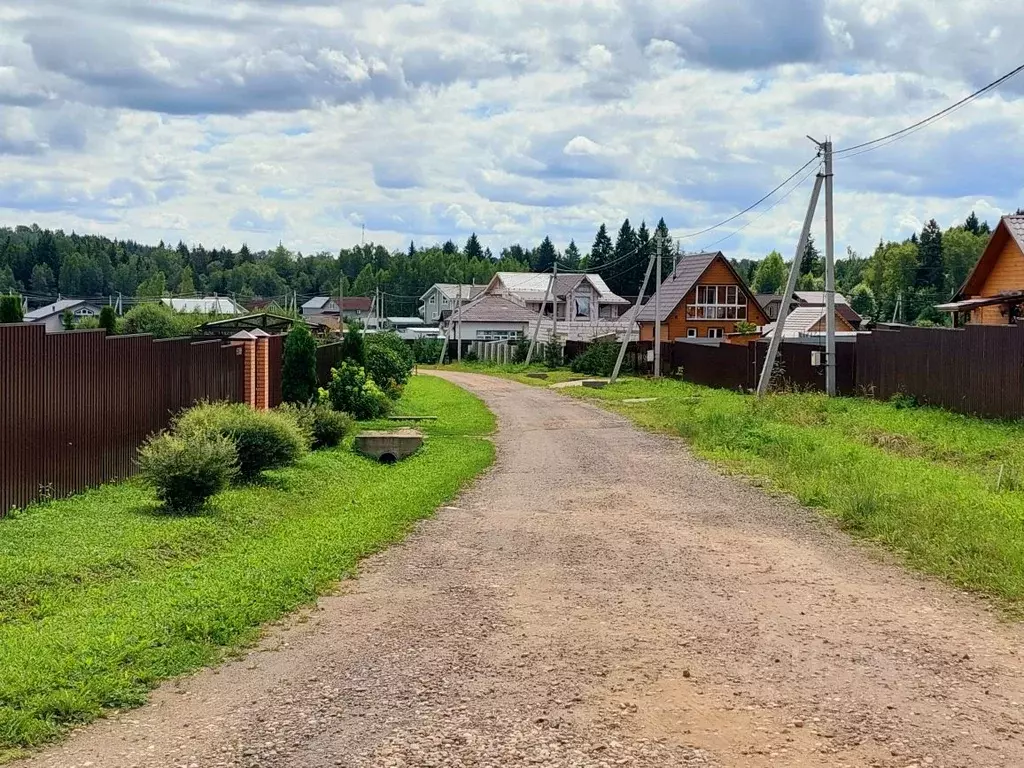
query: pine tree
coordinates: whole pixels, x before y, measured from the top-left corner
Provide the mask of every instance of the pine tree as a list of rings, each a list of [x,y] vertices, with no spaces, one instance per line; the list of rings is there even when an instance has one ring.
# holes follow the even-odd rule
[[[467,241],[464,252],[467,258],[474,260],[479,260],[483,258],[483,250],[474,231]]]
[[[916,282],[918,287],[925,288],[941,293],[945,284],[942,242],[943,234],[936,221],[932,218],[924,228],[919,239],[918,257],[919,263]]]
[[[450,239],[444,243],[442,247],[442,252],[446,255],[457,255],[459,251],[458,246]]]
[[[663,277],[670,276],[673,272],[675,261],[675,246],[664,218],[660,218],[655,231],[655,245],[659,236],[662,240],[662,273]]]
[[[632,272],[632,264],[630,260],[636,257],[639,244],[636,233],[627,218],[623,223],[618,233],[613,254],[614,266],[609,269],[607,275],[601,274],[612,291],[622,296],[632,296],[639,287],[639,281],[631,285],[628,278]]]
[[[820,253],[816,247],[814,241],[813,236],[809,236],[802,260],[801,265],[801,275],[810,275],[818,278],[824,274],[824,264]]]
[[[75,318],[70,310],[64,310],[61,316],[61,323],[64,330],[69,331],[74,330],[75,326]]]
[[[581,263],[581,254],[574,240],[571,240],[562,257],[562,262],[566,269],[573,270],[579,270]]]
[[[607,231],[606,225],[602,223],[597,233],[588,259],[587,266],[589,270],[600,272],[602,268],[612,260],[613,246]]]
[[[548,272],[552,270],[557,259],[557,252],[550,238],[546,236],[544,240],[535,252],[535,258],[533,266],[534,270],[540,272]]]
[[[640,227],[636,233],[636,238],[638,250],[627,262],[630,268],[630,272],[624,276],[626,285],[638,286],[632,290],[638,290],[646,272],[646,268],[656,244],[652,242],[650,233],[646,226],[646,222],[642,221]],[[647,287],[647,295],[651,295],[655,292],[657,277],[657,272],[653,271]],[[663,271],[662,278],[666,277]]]
[[[407,255],[409,259],[415,259],[417,253],[414,241],[411,240],[408,251],[407,250]]]
[[[980,222],[973,209],[965,222],[964,227],[969,233],[976,235],[980,234]]]

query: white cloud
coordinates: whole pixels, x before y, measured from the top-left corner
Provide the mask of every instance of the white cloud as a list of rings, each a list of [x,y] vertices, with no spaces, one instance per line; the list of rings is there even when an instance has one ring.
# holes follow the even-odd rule
[[[803,135],[833,135],[840,147],[894,130],[955,100],[1015,65],[1013,47],[999,44],[1024,25],[1024,8],[978,0],[966,16],[952,0],[779,0],[699,0],[675,5],[643,0],[572,0],[544,4],[509,0],[398,0],[386,4],[251,0],[142,4],[113,0],[0,0],[0,152],[6,169],[0,187],[0,224],[30,223],[153,241],[185,239],[211,245],[289,246],[306,251],[357,243],[364,222],[368,236],[394,247],[466,236],[474,228],[494,251],[512,240],[534,245],[548,233],[563,247],[571,237],[588,246],[599,224],[663,217],[675,232],[696,231],[743,208],[801,165],[814,152]],[[838,250],[849,243],[861,252],[932,217],[948,225],[974,209],[989,220],[1024,203],[1024,180],[1009,170],[1024,164],[1016,134],[1024,119],[1024,78],[893,146],[836,165]],[[806,203],[805,186],[761,218],[736,221],[747,228],[719,246],[737,257],[790,249]],[[726,228],[685,243],[696,249],[730,233]]]

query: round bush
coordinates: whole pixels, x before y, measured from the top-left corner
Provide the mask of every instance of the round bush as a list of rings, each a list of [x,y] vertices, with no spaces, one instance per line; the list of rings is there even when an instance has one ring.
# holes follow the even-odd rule
[[[282,406],[282,410],[293,417],[308,436],[314,450],[338,446],[351,431],[354,425],[352,417],[346,413],[332,410],[329,405],[321,404],[299,406],[291,405]]]
[[[574,359],[571,364],[571,370],[576,373],[597,376],[609,376],[613,371],[619,350],[619,345],[611,342],[596,342],[589,345],[585,351]]]
[[[278,411],[256,411],[243,404],[202,404],[187,411],[176,421],[176,432],[183,435],[202,434],[214,434],[228,438],[234,443],[237,451],[240,477],[250,481],[264,471],[288,466],[296,462],[309,447],[309,438],[293,417]]]
[[[402,387],[407,383],[411,369],[406,368],[403,360],[390,348],[382,345],[372,345],[367,347],[365,371],[369,378],[384,391],[396,399],[401,395]]]
[[[161,433],[150,438],[139,450],[140,475],[155,488],[157,496],[168,511],[175,513],[192,513],[202,508],[209,498],[226,488],[238,472],[236,447],[232,441],[222,436],[203,433],[184,436]]]
[[[332,370],[332,380],[328,388],[331,405],[335,410],[348,413],[358,420],[369,420],[379,418],[387,414],[391,406],[390,400],[374,382],[368,378],[363,368],[349,361],[344,361],[341,366]]]
[[[412,345],[403,340],[396,332],[391,332],[372,334],[367,337],[367,351],[372,347],[384,347],[395,353],[405,374],[406,380],[416,365],[416,357]],[[404,384],[404,379],[398,382]],[[436,363],[436,354],[434,360]]]

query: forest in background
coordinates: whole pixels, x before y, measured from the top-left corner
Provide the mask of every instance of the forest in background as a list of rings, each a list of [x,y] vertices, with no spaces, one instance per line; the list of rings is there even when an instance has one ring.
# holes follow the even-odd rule
[[[644,221],[635,229],[627,218],[613,236],[602,223],[588,251],[582,251],[574,241],[560,252],[548,236],[533,248],[514,243],[495,254],[483,247],[474,233],[462,246],[452,241],[394,252],[373,243],[310,255],[294,252],[282,245],[270,251],[252,251],[244,244],[238,249],[156,245],[26,226],[0,229],[0,293],[22,293],[36,306],[56,299],[57,295],[80,298],[186,296],[219,294],[244,302],[260,298],[284,303],[294,294],[302,301],[316,295],[337,295],[342,279],[346,295],[370,296],[378,289],[386,295],[389,314],[415,315],[419,298],[434,282],[484,284],[498,271],[550,271],[556,262],[563,271],[585,270],[599,273],[615,293],[635,300],[650,255],[660,234],[663,239],[663,274],[670,274],[678,254],[664,219],[651,230]],[[932,306],[947,299],[962,283],[987,243],[992,228],[972,212],[962,224],[942,230],[933,219],[918,233],[903,241],[881,241],[873,254],[865,258],[851,249],[836,262],[837,287],[863,316],[927,324],[946,320]],[[756,293],[777,293],[783,288],[789,267],[778,250],[761,259],[732,260],[735,267]],[[824,283],[824,258],[813,240],[803,255],[801,289],[822,290]]]

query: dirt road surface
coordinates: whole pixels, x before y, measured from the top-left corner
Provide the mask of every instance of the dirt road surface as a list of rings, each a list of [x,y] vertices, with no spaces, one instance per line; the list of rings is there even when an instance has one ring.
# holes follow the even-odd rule
[[[1024,766],[1021,630],[1002,621],[977,600],[906,572],[836,532],[805,509],[718,474],[690,457],[682,443],[638,431],[616,416],[543,390],[472,375],[448,373],[448,378],[481,394],[500,418],[499,459],[492,473],[402,544],[366,563],[361,575],[300,619],[272,631],[264,644],[244,659],[162,687],[149,705],[83,729],[64,744],[21,765],[34,767],[379,766],[639,766],[918,766]]]

